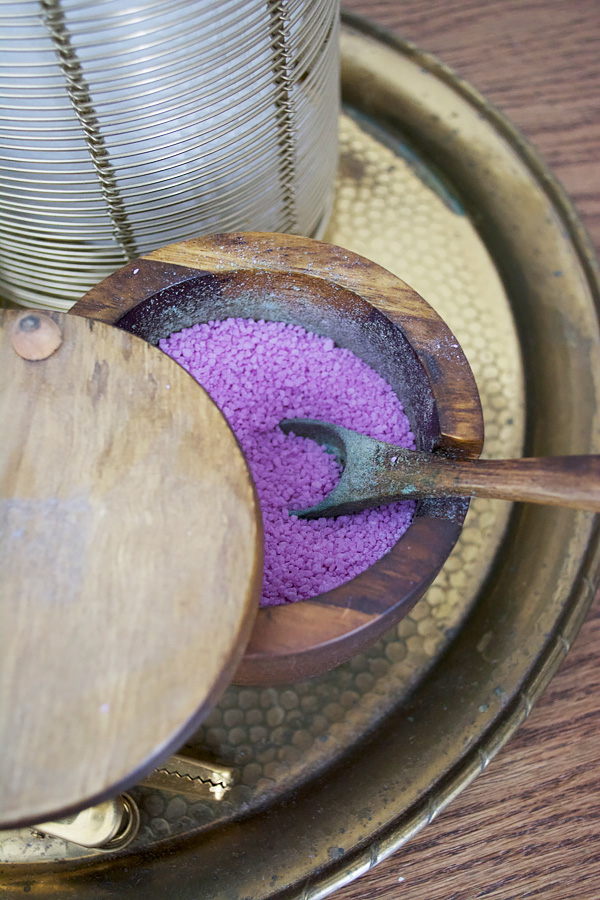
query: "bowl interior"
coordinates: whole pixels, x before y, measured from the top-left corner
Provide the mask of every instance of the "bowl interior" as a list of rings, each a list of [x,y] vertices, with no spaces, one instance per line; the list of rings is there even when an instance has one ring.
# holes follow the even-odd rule
[[[305,274],[243,269],[224,273],[204,273],[165,287],[134,305],[114,323],[156,345],[161,338],[194,324],[232,316],[280,321],[301,326],[320,335],[331,337],[338,345],[351,350],[387,380],[404,405],[419,449],[432,450],[440,444],[440,430],[435,392],[409,336],[401,327],[355,292],[330,281]],[[465,500],[420,501],[410,528],[386,556],[348,583],[310,600],[260,610],[247,651],[233,681],[240,683],[269,683],[295,680],[321,672],[346,660],[373,641],[409,611],[434,578],[457,539],[468,504]]]

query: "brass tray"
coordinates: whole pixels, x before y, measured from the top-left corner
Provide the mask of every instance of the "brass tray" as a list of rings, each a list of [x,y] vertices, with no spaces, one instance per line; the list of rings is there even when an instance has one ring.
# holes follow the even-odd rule
[[[584,513],[474,501],[460,543],[436,583],[407,619],[364,655],[316,680],[274,689],[229,688],[191,744],[236,768],[237,785],[223,800],[164,792],[143,784],[131,791],[140,805],[142,828],[138,840],[120,854],[83,851],[55,839],[36,839],[27,829],[0,835],[0,895],[31,891],[35,897],[112,898],[120,892],[138,898],[321,898],[366,871],[404,843],[478,774],[524,719],[563,658],[584,617],[598,581],[600,556],[595,518]],[[521,137],[486,101],[436,60],[353,17],[345,17],[342,39],[344,113],[341,118],[341,163],[332,218],[324,238],[375,259],[411,283],[446,319],[468,355],[483,397],[487,455],[571,453],[597,452],[600,364],[597,304],[599,291],[593,253],[566,196]]]

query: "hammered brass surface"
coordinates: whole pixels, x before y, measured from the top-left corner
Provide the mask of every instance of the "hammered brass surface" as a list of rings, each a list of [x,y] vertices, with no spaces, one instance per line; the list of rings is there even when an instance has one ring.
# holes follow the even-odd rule
[[[508,504],[478,500],[473,502],[459,543],[438,579],[410,615],[370,650],[324,676],[298,684],[262,690],[231,686],[191,742],[192,747],[238,769],[238,782],[224,799],[164,791],[142,784],[131,792],[140,806],[142,826],[135,845],[143,845],[225,821],[256,809],[322,770],[351,747],[405,697],[442,652],[454,630],[459,627],[485,577],[506,524]],[[403,144],[374,123],[359,118],[349,109],[340,122],[341,161],[333,215],[325,239],[371,258],[416,287],[450,325],[465,350],[479,387],[485,419],[487,455],[520,454],[523,428],[523,387],[519,348],[506,295],[484,246],[451,190]],[[86,851],[65,846],[55,850],[76,856]]]
[[[221,806],[222,826],[212,829],[217,813],[207,804],[186,806],[177,795],[138,794],[144,819],[143,840],[154,845],[151,851],[78,867],[38,866],[37,896],[53,891],[64,900],[89,896],[106,900],[127,887],[133,897],[231,897],[320,899],[384,858],[427,822],[481,770],[525,716],[562,659],[579,626],[598,579],[598,538],[591,515],[520,507],[506,529],[507,511],[476,503],[462,540],[438,581],[405,621],[368,653],[310,683],[262,691],[230,688],[196,740],[236,765],[242,778],[232,807]],[[518,320],[527,376],[528,452],[598,452],[599,341],[596,309],[598,290],[574,213],[547,171],[505,121],[474,92],[428,56],[355,24],[344,29],[344,92],[352,107],[342,121],[342,170],[328,239],[375,259],[413,284],[448,322],[468,355],[481,391],[488,432],[487,454],[518,452],[523,428],[521,365],[510,311]],[[423,253],[411,228],[416,214],[421,236],[443,251],[438,274],[434,254]],[[31,859],[26,835],[12,835],[11,860]],[[33,883],[31,866],[6,866],[13,884]],[[476,216],[483,242],[456,204],[455,189]],[[184,830],[205,827],[203,833],[160,846],[156,840]],[[415,153],[398,142],[399,131],[410,136]],[[268,814],[238,817],[267,803]],[[67,851],[56,846],[47,850],[47,861]],[[457,254],[469,232],[467,260]],[[446,191],[434,174],[436,164],[448,183]],[[500,270],[510,295],[509,305],[498,275]]]

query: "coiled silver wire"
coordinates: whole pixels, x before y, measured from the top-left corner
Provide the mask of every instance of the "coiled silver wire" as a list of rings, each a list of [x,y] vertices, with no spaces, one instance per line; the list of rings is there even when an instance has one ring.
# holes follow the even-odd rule
[[[135,256],[179,240],[212,232],[258,230],[318,235],[326,223],[331,204],[336,163],[339,104],[339,0],[0,0],[0,296],[23,305],[66,309],[90,287]]]

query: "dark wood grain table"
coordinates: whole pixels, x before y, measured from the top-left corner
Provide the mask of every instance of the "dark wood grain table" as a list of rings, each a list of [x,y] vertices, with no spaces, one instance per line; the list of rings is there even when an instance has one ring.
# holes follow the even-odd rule
[[[481,776],[433,823],[404,848],[367,875],[335,894],[336,900],[511,900],[600,900],[600,600],[598,596],[569,656],[523,727]],[[346,0],[345,7],[366,17],[438,56],[474,85],[522,130],[565,186],[591,236],[596,249],[600,252],[600,0],[383,0]]]

